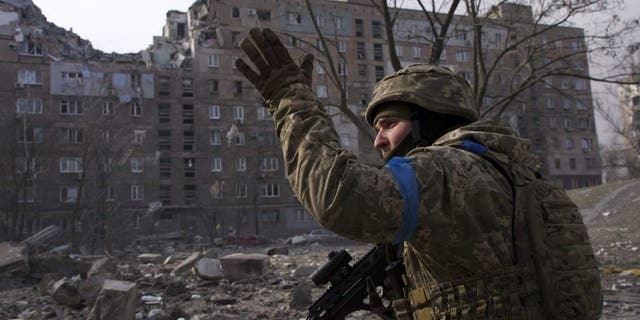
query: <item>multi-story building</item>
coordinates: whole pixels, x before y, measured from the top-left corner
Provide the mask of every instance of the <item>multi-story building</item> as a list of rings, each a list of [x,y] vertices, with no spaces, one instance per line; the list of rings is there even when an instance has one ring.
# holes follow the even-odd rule
[[[368,1],[313,1],[313,20],[308,9],[298,1],[197,1],[186,11],[169,11],[162,36],[153,37],[153,45],[137,54],[108,55],[94,50],[80,37],[49,24],[30,1],[18,6],[15,1],[0,4],[0,55],[0,96],[3,100],[0,122],[11,138],[2,145],[5,197],[1,206],[6,230],[14,223],[24,223],[28,232],[53,222],[68,230],[72,224],[84,231],[99,231],[106,222],[111,226],[111,235],[160,233],[180,228],[193,234],[216,235],[231,229],[241,234],[252,233],[274,237],[300,233],[317,226],[297,200],[286,180],[285,166],[271,120],[256,91],[234,67],[234,60],[243,55],[239,43],[251,27],[269,27],[277,31],[294,56],[328,47],[347,100],[342,102],[325,57],[317,53],[313,88],[332,116],[344,145],[370,163],[380,163],[379,157],[371,151],[371,133],[362,132],[336,106],[342,103],[360,117],[376,82],[392,71],[382,17]],[[518,104],[502,114],[523,136],[530,138],[547,174],[567,187],[578,187],[600,183],[600,171],[589,83],[552,77],[553,86],[575,91],[578,99],[568,100],[548,85],[535,85]],[[397,40],[395,50],[403,65],[427,61],[433,34],[421,11],[400,10],[394,31]],[[459,23],[440,58],[441,62],[471,81],[473,40],[468,28]],[[538,41],[558,44],[566,33],[579,38],[581,29],[559,28]],[[509,34],[498,23],[490,29],[487,46],[499,47]],[[507,21],[508,10],[530,17],[529,7],[505,5],[493,19]],[[585,53],[572,61],[577,71],[588,73]],[[580,41],[553,48],[568,50],[585,45]],[[331,40],[322,43],[315,25]],[[504,79],[514,69],[503,66]],[[492,90],[499,92],[502,87],[500,82]],[[24,212],[25,220],[16,219]]]

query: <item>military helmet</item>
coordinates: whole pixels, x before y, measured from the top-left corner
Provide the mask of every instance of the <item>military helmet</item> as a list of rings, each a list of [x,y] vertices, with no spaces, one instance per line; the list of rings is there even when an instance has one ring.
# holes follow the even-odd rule
[[[373,127],[376,108],[387,102],[403,102],[410,103],[437,113],[453,115],[462,117],[472,122],[480,118],[470,86],[465,80],[447,68],[428,64],[413,64],[387,76],[377,83],[374,89],[371,100],[365,112],[366,121]]]

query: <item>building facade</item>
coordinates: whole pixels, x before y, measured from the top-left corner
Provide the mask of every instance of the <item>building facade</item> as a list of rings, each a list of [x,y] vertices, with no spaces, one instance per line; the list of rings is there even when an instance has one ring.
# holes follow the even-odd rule
[[[0,96],[3,100],[0,121],[7,138],[2,147],[4,197],[0,211],[5,215],[3,229],[19,229],[28,234],[52,222],[80,234],[102,234],[107,224],[112,238],[181,230],[205,236],[220,236],[229,232],[277,237],[301,233],[318,226],[297,200],[286,179],[285,165],[271,119],[256,92],[234,67],[234,60],[244,55],[238,45],[251,27],[269,27],[277,31],[295,58],[306,52],[316,53],[313,88],[330,113],[344,145],[369,163],[382,164],[371,148],[371,134],[358,129],[336,106],[342,103],[360,117],[376,82],[392,71],[382,17],[367,1],[313,1],[313,17],[300,1],[199,1],[185,11],[168,11],[162,36],[155,36],[150,47],[136,54],[103,54],[76,35],[46,22],[39,10],[29,1],[0,2],[0,60]],[[581,187],[600,183],[600,167],[589,83],[554,77],[527,90],[524,101],[509,107],[502,115],[520,134],[530,139],[545,173],[566,187]],[[428,61],[433,33],[421,12],[401,9],[395,26],[396,52],[403,65]],[[440,61],[471,81],[473,39],[463,16],[454,30]],[[546,38],[537,39],[552,51],[579,49],[584,43],[562,43],[566,33],[579,38],[582,29],[559,28]],[[486,47],[490,56],[510,35],[498,22],[488,32]],[[505,7],[494,16],[497,22],[516,11],[529,17],[527,6]],[[570,61],[578,72],[589,73],[585,53]],[[332,69],[321,53],[326,45],[335,62]],[[575,99],[565,98],[555,87],[575,91]],[[341,101],[335,75],[346,93],[346,101]],[[502,67],[503,79],[514,73],[514,67]],[[504,83],[497,83],[492,89],[499,93]],[[322,42],[316,27],[328,38]]]

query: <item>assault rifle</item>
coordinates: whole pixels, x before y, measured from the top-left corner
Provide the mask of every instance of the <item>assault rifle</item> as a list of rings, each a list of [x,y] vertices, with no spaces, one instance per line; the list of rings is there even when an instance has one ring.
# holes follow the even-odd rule
[[[310,278],[318,286],[331,282],[331,286],[322,296],[309,307],[309,314],[306,320],[324,320],[343,319],[348,315],[359,310],[367,310],[375,313],[384,319],[395,319],[393,311],[390,305],[384,306],[382,298],[391,301],[393,297],[391,291],[387,290],[390,286],[396,295],[402,292],[402,276],[404,269],[402,262],[397,256],[395,247],[389,244],[378,244],[361,259],[352,266],[348,263],[353,259],[351,255],[344,250],[331,252],[328,256],[329,261],[311,274]],[[381,295],[376,289],[380,287],[384,288]]]

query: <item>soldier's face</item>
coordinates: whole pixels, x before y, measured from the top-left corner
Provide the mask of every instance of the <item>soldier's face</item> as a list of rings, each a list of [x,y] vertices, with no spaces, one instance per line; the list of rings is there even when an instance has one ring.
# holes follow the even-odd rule
[[[374,126],[377,133],[374,142],[374,147],[380,151],[383,158],[403,141],[406,136],[411,132],[411,121],[409,120],[396,117],[381,117],[376,122]]]

